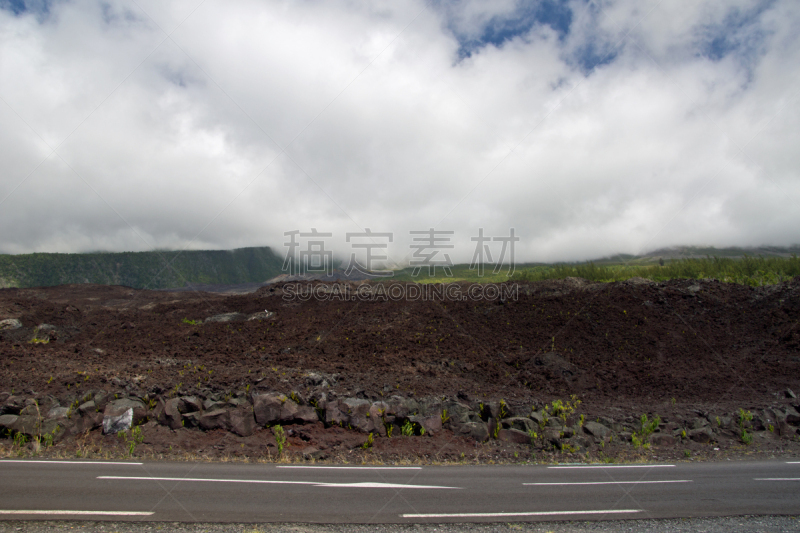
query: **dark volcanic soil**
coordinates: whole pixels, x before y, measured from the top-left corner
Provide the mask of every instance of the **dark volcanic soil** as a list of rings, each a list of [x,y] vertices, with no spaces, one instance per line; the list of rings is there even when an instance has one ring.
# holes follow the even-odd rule
[[[140,291],[123,287],[76,285],[47,288],[0,290],[0,319],[17,318],[24,327],[0,332],[0,391],[25,396],[54,396],[65,406],[88,390],[124,391],[133,396],[150,397],[271,392],[310,394],[321,382],[308,373],[323,375],[327,389],[341,396],[378,400],[389,396],[462,398],[465,402],[504,398],[508,403],[538,405],[575,394],[583,403],[578,411],[592,418],[620,409],[626,416],[647,412],[677,419],[694,410],[724,413],[794,403],[785,389],[800,390],[800,277],[781,285],[753,288],[713,281],[678,280],[662,283],[641,280],[604,284],[575,279],[519,284],[516,298],[485,300],[399,301],[285,300],[287,284],[270,285],[250,294],[226,295],[197,292]],[[275,314],[259,320],[190,324],[185,322],[233,312],[249,315],[267,310]],[[48,343],[29,342],[34,336],[51,339]]]

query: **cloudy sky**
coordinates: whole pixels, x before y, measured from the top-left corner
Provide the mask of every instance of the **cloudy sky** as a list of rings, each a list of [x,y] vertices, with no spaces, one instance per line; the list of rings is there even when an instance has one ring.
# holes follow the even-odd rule
[[[516,261],[582,260],[620,252],[640,253],[672,245],[788,245],[800,242],[800,4],[794,0],[527,0],[457,1],[257,0],[0,0],[0,253],[229,248],[270,245],[282,252],[286,231],[332,232],[329,247],[348,255],[347,232],[392,232],[390,255],[399,264],[409,259],[410,230],[452,230],[452,261],[470,261],[480,227],[488,237],[518,234]]]

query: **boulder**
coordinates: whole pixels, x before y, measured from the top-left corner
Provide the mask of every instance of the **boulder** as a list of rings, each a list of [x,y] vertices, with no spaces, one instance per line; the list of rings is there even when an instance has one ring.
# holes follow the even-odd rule
[[[157,418],[160,424],[165,425],[174,430],[182,427],[182,412],[186,412],[186,406],[181,398],[173,398],[161,403],[158,409]]]
[[[247,316],[241,313],[235,312],[230,313],[225,313],[212,316],[205,319],[203,323],[218,322],[228,322],[246,320]]]
[[[611,434],[611,430],[607,427],[597,422],[592,421],[584,422],[583,428],[584,432],[602,440],[606,440]]]
[[[199,412],[203,410],[203,404],[202,400],[194,396],[189,396],[181,398],[185,407],[185,413]]]
[[[425,430],[427,435],[433,436],[442,431],[442,423],[440,414],[434,416],[420,417],[416,417],[418,422]]]
[[[111,401],[107,404],[104,410],[104,417],[119,417],[128,409],[132,409],[132,423],[137,425],[147,420],[147,410],[143,402],[137,399],[129,398],[123,398]]]
[[[107,414],[117,412],[117,409],[109,410],[107,406],[106,413],[103,418],[103,434],[113,434],[130,429],[133,422],[133,413],[134,409],[130,407],[125,410],[120,414]]]
[[[62,419],[66,419],[71,413],[69,408],[63,407],[52,407],[47,414],[47,418],[55,420]]]
[[[664,433],[657,433],[650,436],[650,443],[656,446],[665,446],[667,447],[674,446],[678,441],[674,436]]]
[[[253,409],[250,405],[243,405],[233,410],[229,411],[229,417],[228,422],[230,431],[242,437],[246,437],[250,436],[254,433],[256,424],[254,416]]]
[[[514,417],[501,420],[503,429],[513,429],[521,431],[527,435],[528,432],[534,430],[534,422],[530,418],[524,417]]]
[[[790,424],[795,425],[800,425],[800,414],[793,406],[788,406],[785,411],[785,421]]]
[[[229,412],[225,409],[218,409],[211,411],[205,411],[199,418],[198,425],[203,431],[208,431],[216,429],[223,429],[227,430],[229,426]]]
[[[20,320],[11,318],[13,319],[8,319],[0,320],[0,331],[7,330],[14,330],[22,328],[22,324]]]
[[[78,408],[79,413],[83,416],[85,416],[88,414],[92,415],[98,411],[98,409],[94,401],[88,401],[81,404]]]
[[[256,422],[260,425],[264,426],[278,422],[280,420],[283,403],[282,396],[271,394],[262,394],[254,397],[254,404],[253,409]]]
[[[342,402],[347,407],[348,425],[363,432],[373,432],[376,428],[376,423],[382,426],[382,422],[379,418],[377,421],[372,418],[370,411],[372,404],[367,400],[355,398],[348,398]]]
[[[21,411],[25,406],[24,398],[17,396],[8,396],[0,409],[0,415],[8,414],[19,415]]]
[[[547,427],[544,432],[544,436],[545,440],[554,446],[560,447],[563,434],[561,428]]]
[[[703,443],[708,443],[715,439],[712,430],[708,427],[703,427],[695,429],[688,431],[688,437],[692,440],[696,442]]]
[[[9,433],[13,427],[15,423],[18,418],[18,415],[6,414],[0,416],[0,434]]]
[[[484,442],[488,440],[490,435],[488,425],[483,422],[469,422],[462,425],[459,432],[460,434],[468,436],[479,442]]]
[[[516,429],[501,429],[498,434],[498,440],[520,444],[524,444],[528,445],[531,444],[531,438],[526,432]]]

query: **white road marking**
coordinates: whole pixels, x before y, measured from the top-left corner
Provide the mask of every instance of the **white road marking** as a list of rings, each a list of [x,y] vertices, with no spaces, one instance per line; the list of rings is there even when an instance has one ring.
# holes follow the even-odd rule
[[[754,478],[754,480],[761,481],[800,481],[800,478]]]
[[[0,463],[18,463],[51,464],[64,464],[68,465],[79,464],[84,465],[88,464],[95,465],[122,465],[139,466],[144,464],[140,462],[135,463],[133,462],[113,462],[91,461],[68,461],[46,460],[0,460]]]
[[[800,461],[787,461],[786,464],[800,464]]]
[[[590,510],[568,511],[518,512],[482,513],[456,513],[448,514],[444,513],[430,514],[402,514],[401,517],[406,518],[482,518],[501,517],[524,516],[545,516],[578,515],[611,514],[628,514],[641,512],[643,510],[623,509],[621,510]]]
[[[591,482],[562,482],[540,483],[523,483],[523,485],[545,486],[556,485],[596,485],[619,484],[646,484],[669,483],[688,483],[693,481],[691,480],[655,480],[651,481],[613,481]]]
[[[97,479],[116,480],[168,481],[189,482],[243,483],[258,484],[285,484],[308,485],[320,487],[337,488],[392,488],[415,489],[461,489],[458,487],[415,485],[365,482],[361,483],[335,483],[311,481],[256,480],[238,479],[183,478],[152,477],[136,476],[98,476]]]
[[[382,467],[360,466],[312,466],[296,465],[298,466],[290,465],[282,465],[275,468],[288,469],[321,469],[344,470],[421,470],[423,467]]]
[[[656,465],[640,464],[634,465],[589,465],[567,466],[550,466],[549,469],[601,469],[624,468],[651,468],[674,467],[676,466],[673,464],[662,464]]]
[[[150,516],[154,514],[153,512],[112,511],[91,511],[69,510],[0,510],[0,515],[76,515],[99,516]]]

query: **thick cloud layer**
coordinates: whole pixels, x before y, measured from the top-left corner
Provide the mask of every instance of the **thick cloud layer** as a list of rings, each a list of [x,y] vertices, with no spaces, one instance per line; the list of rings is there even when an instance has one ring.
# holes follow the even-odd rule
[[[621,252],[638,253],[669,245],[787,245],[800,242],[800,142],[798,92],[800,77],[800,5],[791,0],[572,1],[540,0],[401,2],[151,0],[65,1],[0,0],[0,228],[0,252],[230,248],[266,244],[283,250],[284,231],[312,229],[334,233],[329,244],[341,257],[351,253],[344,234],[365,229],[395,233],[389,254],[398,265],[408,261],[411,230],[454,230],[452,260],[470,261],[479,227],[491,236],[518,234],[516,261],[578,260]]]

